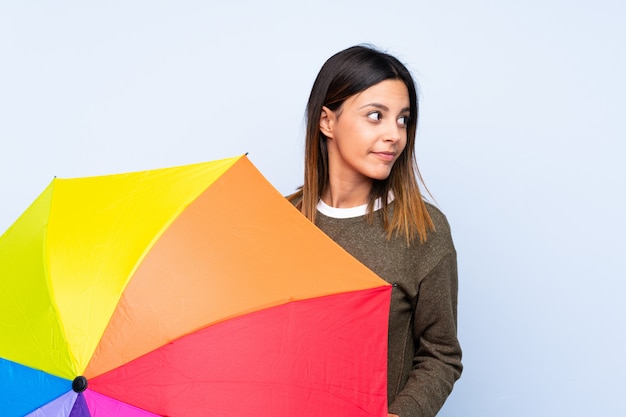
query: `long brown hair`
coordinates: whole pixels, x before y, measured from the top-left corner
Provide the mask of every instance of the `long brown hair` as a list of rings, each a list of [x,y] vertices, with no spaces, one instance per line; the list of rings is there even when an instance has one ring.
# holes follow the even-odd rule
[[[415,83],[408,69],[395,57],[368,46],[359,45],[340,51],[328,59],[322,67],[316,78],[310,94],[307,106],[307,122],[305,142],[304,183],[300,189],[288,197],[310,221],[315,222],[317,203],[329,183],[328,156],[326,139],[320,131],[319,122],[323,106],[336,111],[346,99],[384,80],[395,79],[402,81],[408,89],[410,104],[410,113],[407,128],[407,141],[405,149],[395,163],[388,178],[384,180],[375,180],[369,198],[367,219],[372,223],[374,202],[380,197],[382,204],[381,212],[385,229],[389,239],[395,233],[404,234],[408,244],[418,236],[421,242],[426,241],[428,231],[434,230],[434,226],[426,208],[417,180],[423,182],[416,162],[414,149],[418,115],[418,101]],[[393,213],[390,219],[387,197],[391,190],[395,196]]]

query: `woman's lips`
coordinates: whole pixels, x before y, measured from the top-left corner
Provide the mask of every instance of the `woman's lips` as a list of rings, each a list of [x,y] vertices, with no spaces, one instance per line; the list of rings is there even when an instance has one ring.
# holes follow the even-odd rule
[[[386,162],[390,162],[394,160],[395,156],[395,153],[393,152],[373,152],[374,155],[380,159]]]

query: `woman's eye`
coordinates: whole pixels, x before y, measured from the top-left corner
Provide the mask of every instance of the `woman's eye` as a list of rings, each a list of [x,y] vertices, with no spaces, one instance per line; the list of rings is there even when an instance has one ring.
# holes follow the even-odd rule
[[[379,121],[382,117],[382,115],[381,113],[376,111],[377,112],[374,112],[368,113],[367,117],[373,120]]]
[[[398,118],[398,123],[403,126],[405,126],[407,125],[409,120],[409,116],[402,116]]]

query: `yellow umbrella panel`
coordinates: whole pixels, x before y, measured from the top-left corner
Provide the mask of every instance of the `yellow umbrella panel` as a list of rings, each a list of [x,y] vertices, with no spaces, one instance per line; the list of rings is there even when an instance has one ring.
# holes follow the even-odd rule
[[[83,372],[134,270],[153,243],[182,210],[239,159],[233,158],[211,163],[134,173],[76,179],[56,179],[0,239],[0,270],[2,274],[0,298],[0,357],[55,375],[72,379]]]

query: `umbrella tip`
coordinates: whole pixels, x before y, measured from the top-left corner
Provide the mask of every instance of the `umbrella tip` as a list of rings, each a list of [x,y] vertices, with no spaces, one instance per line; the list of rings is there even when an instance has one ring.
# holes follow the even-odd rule
[[[73,380],[72,384],[72,388],[74,392],[79,393],[85,391],[88,385],[88,383],[87,379],[83,376],[78,376]]]

